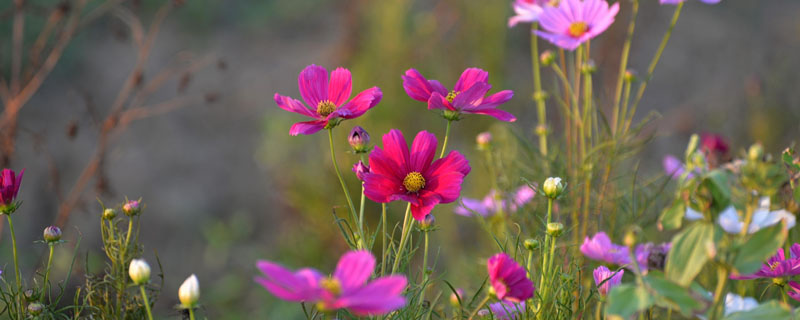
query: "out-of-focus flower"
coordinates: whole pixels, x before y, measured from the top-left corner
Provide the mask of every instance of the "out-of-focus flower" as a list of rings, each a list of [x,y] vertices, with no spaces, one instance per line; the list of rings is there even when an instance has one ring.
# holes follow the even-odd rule
[[[45,228],[43,232],[43,238],[46,242],[50,243],[57,242],[61,239],[62,235],[62,232],[60,228],[56,226],[50,226],[46,228]]]
[[[492,136],[491,133],[487,132],[482,132],[476,136],[476,142],[479,150],[486,150],[488,149],[490,145],[492,140]]]
[[[549,5],[553,5],[553,3],[558,1],[544,0],[515,0],[512,6],[516,14],[516,15],[508,19],[508,27],[510,28],[515,26],[520,23],[530,23],[538,21],[539,16],[543,11],[543,7]]]
[[[559,237],[562,233],[564,228],[563,224],[558,222],[554,222],[552,223],[548,223],[546,227],[546,231],[547,235],[548,235],[555,238]]]
[[[141,211],[141,204],[139,200],[131,200],[127,202],[122,206],[122,210],[124,214],[130,217],[138,215]]]
[[[460,288],[455,290],[455,292],[452,292],[450,296],[450,304],[455,307],[459,307],[460,303],[460,301],[463,302],[464,296],[464,291]]]
[[[581,44],[595,37],[605,31],[614,21],[615,17],[619,10],[619,3],[614,3],[610,8],[606,0],[562,0],[557,7],[544,7],[542,12],[539,16],[539,22],[544,31],[535,30],[537,35],[566,50],[574,50]]]
[[[621,269],[615,272],[611,270],[605,266],[600,266],[593,271],[593,276],[599,292],[602,296],[606,296],[610,290],[614,287],[618,286],[621,282],[622,278],[624,274],[624,269]]]
[[[183,307],[188,308],[193,308],[197,303],[199,299],[200,293],[199,282],[196,276],[193,274],[187,278],[179,288],[179,299],[181,302]]]
[[[757,300],[751,297],[744,297],[731,293],[727,293],[725,300],[725,304],[724,315],[726,316],[731,314],[735,312],[739,312],[748,311],[755,308],[759,306]]]
[[[580,248],[582,254],[594,260],[602,261],[620,266],[629,264],[631,262],[628,248],[624,246],[612,243],[606,232],[599,232],[592,237],[593,238],[586,237]]]
[[[456,151],[451,151],[446,157],[433,161],[436,152],[437,141],[434,135],[426,131],[419,132],[414,140],[410,151],[401,131],[394,129],[383,136],[383,148],[377,147],[369,154],[370,172],[364,176],[365,196],[374,202],[385,203],[397,200],[411,202],[411,212],[416,220],[422,220],[437,204],[454,202],[459,196],[463,179],[470,171],[469,163],[463,155]]]
[[[40,303],[36,302],[28,305],[27,309],[30,314],[34,316],[36,316],[40,315],[43,311],[45,306]]]
[[[664,5],[662,4],[676,5],[685,1],[686,0],[660,0],[660,4]],[[716,4],[720,2],[722,0],[699,0],[702,2],[708,4]]]
[[[419,222],[421,230],[429,230],[434,226],[435,222],[435,217],[431,214],[430,213],[425,215],[424,219]]]
[[[542,186],[542,190],[547,197],[551,199],[555,199],[559,197],[563,192],[565,188],[564,184],[562,183],[562,179],[558,177],[550,177],[545,180]]]
[[[685,173],[686,169],[685,165],[677,157],[670,155],[666,155],[663,159],[662,163],[665,174],[669,176],[673,179],[677,179],[681,177]],[[687,179],[693,178],[697,169],[693,172],[689,172],[687,175]]]
[[[9,210],[11,210],[14,205],[21,183],[24,172],[23,168],[17,177],[13,170],[7,169],[3,169],[0,175],[0,204],[2,207],[0,214],[10,214]]]
[[[298,75],[298,87],[301,95],[306,105],[295,99],[275,93],[274,99],[278,106],[287,111],[296,113],[315,119],[311,121],[295,123],[290,129],[290,134],[294,136],[300,134],[310,135],[322,129],[334,127],[343,119],[351,119],[359,117],[379,103],[382,97],[382,92],[377,86],[363,91],[347,102],[351,95],[352,89],[352,80],[350,70],[340,67],[331,72],[329,81],[327,69],[319,66],[309,65]]]
[[[657,245],[650,242],[638,245],[637,245],[634,251],[634,254],[641,272],[645,274],[651,269],[660,270],[664,270],[668,253],[671,248],[671,243],[663,243]]]
[[[107,220],[111,220],[115,218],[117,213],[115,212],[117,211],[112,208],[108,208],[104,209],[102,217]]]
[[[791,298],[795,300],[800,301],[800,283],[798,283],[794,281],[789,281],[788,284],[790,290],[787,290],[787,295]]]
[[[369,151],[370,134],[360,126],[354,126],[348,136],[348,142],[356,153],[364,153]]]
[[[754,211],[752,217],[750,224],[748,228],[748,233],[754,233],[763,228],[769,227],[783,221],[787,230],[793,228],[796,223],[796,216],[785,210],[770,211],[770,201],[769,197],[762,197],[760,203],[759,208]],[[741,232],[745,222],[740,217],[738,212],[733,206],[729,206],[720,213],[718,217],[718,222],[723,229],[727,232],[737,234]]]
[[[800,244],[795,243],[790,248],[790,256],[787,260],[783,249],[779,248],[776,254],[768,259],[766,264],[762,265],[761,269],[754,273],[749,275],[731,275],[731,277],[729,278],[742,280],[746,279],[767,278],[779,278],[800,275]]]
[[[513,196],[513,200],[509,202],[505,199],[498,199],[498,194],[496,190],[491,190],[482,200],[464,197],[461,200],[462,204],[456,207],[454,213],[464,216],[470,216],[474,213],[487,217],[496,214],[500,208],[514,212],[532,200],[535,195],[535,191],[530,187],[525,185],[518,188]]]
[[[364,175],[365,175],[370,172],[370,167],[359,160],[354,166],[353,165],[352,171],[356,173],[357,178],[362,181],[364,181]]]
[[[529,238],[524,241],[524,246],[527,250],[532,251],[538,249],[540,245],[540,242],[536,239]]]
[[[522,319],[526,309],[526,305],[524,301],[518,302],[501,301],[495,303],[489,304],[489,310],[493,316],[494,319],[499,320],[513,320]]]
[[[149,282],[151,271],[150,267],[145,260],[139,259],[133,259],[130,264],[129,269],[129,275],[130,277],[136,285],[143,285]]]
[[[524,301],[533,296],[534,286],[532,282],[527,276],[527,271],[505,253],[499,253],[488,259],[487,268],[491,285],[494,292],[498,299],[513,302],[519,302]]]
[[[375,257],[367,251],[361,250],[348,252],[341,257],[334,272],[330,277],[326,277],[314,269],[302,269],[297,272],[293,272],[269,261],[258,261],[258,268],[264,273],[265,277],[256,277],[255,281],[260,284],[274,295],[284,300],[311,303],[316,303],[317,308],[322,311],[332,311],[340,309],[346,309],[358,316],[378,315],[387,313],[405,306],[406,301],[402,294],[407,285],[407,277],[400,275],[394,275],[378,278],[372,281],[368,282],[375,266]]]
[[[705,133],[701,135],[701,147],[704,152],[709,153],[714,153],[725,154],[728,152],[729,148],[728,144],[725,140],[721,135]]]
[[[488,72],[477,68],[468,68],[463,72],[452,91],[448,91],[441,83],[435,80],[428,80],[415,69],[410,69],[402,76],[404,89],[412,99],[428,103],[428,110],[443,110],[443,116],[449,120],[458,120],[461,114],[481,114],[491,116],[499,120],[510,122],[516,121],[516,117],[505,111],[497,109],[498,106],[510,100],[513,96],[513,92],[509,90],[500,91],[487,97],[486,95],[492,86],[488,83]]]

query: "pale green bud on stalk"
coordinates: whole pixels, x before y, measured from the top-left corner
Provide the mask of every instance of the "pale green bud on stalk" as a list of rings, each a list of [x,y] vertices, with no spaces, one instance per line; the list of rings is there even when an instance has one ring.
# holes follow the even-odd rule
[[[37,295],[33,289],[29,289],[24,292],[24,296],[27,301],[33,301],[38,300],[39,296]]]
[[[151,271],[150,267],[145,260],[139,259],[133,259],[130,264],[129,271],[129,275],[133,282],[137,285],[143,285],[149,282]]]
[[[550,50],[546,50],[540,54],[540,59],[541,65],[545,67],[549,66],[554,62],[555,58],[554,53]]]
[[[637,240],[636,232],[632,230],[629,230],[625,235],[623,239],[623,244],[626,246],[631,248],[636,244]]]
[[[476,142],[479,150],[488,150],[490,146],[492,141],[492,137],[491,133],[487,132],[482,132],[476,136]]]
[[[181,302],[183,307],[188,308],[193,308],[197,304],[200,295],[199,282],[196,276],[193,274],[185,280],[179,289],[179,299]]]
[[[556,238],[560,236],[563,233],[564,227],[562,223],[554,222],[555,223],[551,223],[547,224],[547,234],[552,237]]]
[[[542,187],[542,191],[544,192],[545,196],[551,199],[555,199],[559,197],[563,192],[565,188],[564,184],[562,183],[562,179],[558,177],[550,177],[545,180]]]
[[[433,215],[429,213],[430,214],[426,214],[423,220],[419,221],[419,225],[421,230],[425,231],[429,231],[433,227],[435,223],[435,219]]]
[[[590,60],[586,62],[581,66],[581,72],[584,74],[591,74],[595,72],[596,72],[597,68],[593,60]]]
[[[627,69],[625,72],[624,77],[624,81],[631,83],[637,80],[637,74],[635,70],[631,69]]]
[[[115,218],[117,214],[116,212],[117,211],[112,208],[106,208],[103,212],[103,216],[102,214],[103,219],[107,220],[111,220]]]
[[[32,303],[28,305],[27,309],[28,311],[31,315],[36,316],[40,315],[43,311],[45,306],[43,304],[39,303]]]
[[[61,229],[56,226],[50,226],[46,228],[45,228],[43,232],[43,239],[48,243],[54,243],[60,241],[62,234]]]
[[[533,251],[538,249],[540,245],[540,243],[538,240],[529,238],[530,239],[526,239],[523,244],[526,249],[530,251]]]
[[[751,146],[748,151],[748,159],[751,161],[758,161],[762,159],[764,154],[764,150],[762,145],[760,143],[756,143]]]

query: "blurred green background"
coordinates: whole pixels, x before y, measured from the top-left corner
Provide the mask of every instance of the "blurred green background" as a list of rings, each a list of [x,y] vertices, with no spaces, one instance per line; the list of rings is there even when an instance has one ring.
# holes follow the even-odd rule
[[[347,247],[333,223],[332,210],[343,213],[345,203],[333,172],[325,134],[289,137],[290,124],[306,119],[279,109],[271,98],[275,92],[299,98],[295,77],[311,63],[331,69],[341,65],[353,71],[354,93],[376,85],[384,92],[382,103],[361,118],[345,122],[335,131],[338,151],[347,150],[346,133],[355,125],[363,125],[377,142],[389,128],[403,129],[408,139],[421,129],[443,136],[445,120],[404,94],[400,74],[412,67],[450,87],[466,67],[479,67],[489,71],[493,90],[513,89],[516,97],[502,107],[518,116],[519,121],[506,125],[488,117],[470,116],[455,124],[449,147],[464,152],[473,164],[473,171],[466,179],[462,195],[481,199],[489,189],[487,173],[474,146],[475,134],[491,129],[501,140],[511,140],[510,131],[532,140],[535,117],[530,70],[529,33],[525,26],[508,29],[505,22],[512,14],[510,1],[452,0],[353,0],[331,1],[301,0],[189,0],[169,16],[157,39],[147,70],[158,70],[180,54],[215,54],[222,62],[192,75],[191,91],[215,93],[218,97],[214,103],[192,105],[165,115],[135,123],[116,140],[105,163],[108,191],[88,190],[64,231],[71,247],[81,235],[80,260],[89,261],[90,271],[101,268],[98,198],[107,204],[141,196],[147,205],[142,218],[142,241],[151,261],[157,253],[163,264],[167,283],[154,311],[163,316],[176,316],[177,286],[193,272],[201,281],[203,310],[210,319],[297,319],[302,312],[296,304],[280,302],[252,282],[257,258],[275,260],[293,268],[307,266],[330,271]],[[774,154],[800,136],[800,59],[800,2],[794,0],[726,1],[712,7],[689,0],[637,114],[657,113],[662,116],[645,130],[657,136],[641,155],[643,167],[655,174],[665,153],[682,154],[690,133],[715,132],[727,138],[735,153],[758,140]],[[99,110],[110,106],[135,60],[127,29],[112,15],[95,21],[72,42],[60,64],[21,113],[18,151],[12,167],[27,169],[19,198],[25,202],[15,221],[17,235],[25,249],[22,269],[37,266],[47,247],[31,244],[55,218],[58,204],[53,186],[69,187],[75,181],[98,139],[86,107],[87,94]],[[439,228],[432,241],[443,277],[455,285],[473,289],[480,284],[481,261],[494,252],[492,241],[469,219],[451,214],[453,205],[443,205],[435,210]],[[644,70],[666,28],[673,9],[649,0],[642,4],[630,67]],[[601,99],[610,97],[613,81],[629,7],[624,4],[615,24],[591,45],[599,71],[597,87]],[[148,0],[125,3],[147,23],[163,1]],[[10,18],[2,17],[2,62],[8,63]],[[71,252],[60,249],[54,279],[67,272]],[[4,234],[0,244],[2,270],[10,267],[10,239]],[[340,152],[340,166],[346,173],[358,157]],[[558,138],[560,118],[552,101],[548,113]],[[367,209],[371,227],[376,224],[379,206],[372,204]],[[401,220],[403,206],[390,204],[390,219]],[[166,86],[155,97],[173,97],[176,86]],[[60,179],[53,182],[48,154],[60,171]],[[536,181],[548,173],[527,173],[522,177]],[[356,193],[357,179],[348,173],[348,183]],[[550,88],[554,77],[545,72],[544,85]],[[42,19],[31,18],[31,35]],[[64,133],[73,125],[78,128],[74,138]],[[541,214],[536,203],[528,209],[530,215]],[[10,7],[11,0],[0,1],[0,11]],[[31,132],[44,134],[47,138],[43,143]],[[75,272],[85,272],[83,261]],[[41,1],[44,7],[57,1]]]

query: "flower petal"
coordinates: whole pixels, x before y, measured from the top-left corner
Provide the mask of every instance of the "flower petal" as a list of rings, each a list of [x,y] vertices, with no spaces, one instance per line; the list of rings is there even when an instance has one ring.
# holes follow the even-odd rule
[[[341,257],[334,272],[333,277],[337,279],[341,284],[344,292],[363,286],[370,277],[375,267],[375,258],[371,253],[365,250],[349,251]]]
[[[329,99],[335,106],[341,106],[350,97],[352,89],[352,79],[351,72],[347,69],[340,67],[331,72],[328,93]]]
[[[394,196],[406,192],[402,184],[402,180],[397,180],[385,175],[376,173],[375,172],[364,175],[364,193],[366,197],[373,201],[380,203],[387,203],[393,201],[395,197]],[[375,168],[374,162],[371,170]]]
[[[420,131],[415,138],[412,144],[410,156],[410,161],[408,165],[409,170],[416,171],[421,173],[425,172],[432,162],[436,152],[437,146],[437,140],[434,134],[424,131]]]
[[[488,80],[488,72],[478,68],[467,68],[461,75],[459,79],[454,87],[454,91],[459,92],[463,92],[471,87],[477,83],[486,83]]]
[[[314,121],[300,122],[293,124],[290,130],[290,135],[295,136],[299,134],[309,135],[317,132],[322,129],[328,124],[328,120],[316,120]]]
[[[443,95],[447,95],[447,90],[439,83],[432,80],[428,80],[415,69],[412,68],[407,70],[401,78],[403,79],[403,86],[408,96],[415,100],[427,102],[433,92],[438,92]]]
[[[328,77],[326,69],[312,64],[306,67],[298,76],[298,87],[302,97],[308,106],[315,108],[318,106],[319,102],[328,99]]]
[[[453,100],[452,105],[458,110],[469,110],[477,107],[482,104],[483,99],[488,92],[491,88],[491,84],[478,82],[473,85],[466,90],[456,95],[456,96]]]
[[[439,109],[440,110],[447,110],[456,111],[450,103],[445,97],[436,92],[429,97],[428,103],[428,109],[431,110]]]
[[[409,149],[406,141],[401,131],[393,128],[389,133],[385,134],[382,139],[383,141],[383,149],[386,156],[399,165],[399,169],[403,171],[402,173],[403,177],[411,171],[408,165],[409,157]]]
[[[376,279],[365,286],[357,290],[340,297],[339,303],[358,316],[377,315],[384,314],[400,308],[406,304],[406,301],[402,294],[407,285],[407,280],[405,276],[397,275],[393,275]]]
[[[364,114],[365,112],[374,107],[382,100],[382,93],[379,87],[374,87],[363,91],[357,95],[349,102],[344,106],[336,110],[337,115],[345,119],[351,119],[356,118]]]
[[[319,118],[318,114],[313,110],[310,109],[305,106],[299,101],[290,97],[279,95],[277,92],[274,96],[274,100],[279,107],[287,111],[296,113],[313,118]]]
[[[295,273],[277,264],[267,261],[258,261],[257,266],[266,277],[256,277],[255,281],[263,286],[271,293],[281,299],[289,301],[315,301],[318,297],[317,283],[321,276],[316,270],[310,269],[302,269]]]

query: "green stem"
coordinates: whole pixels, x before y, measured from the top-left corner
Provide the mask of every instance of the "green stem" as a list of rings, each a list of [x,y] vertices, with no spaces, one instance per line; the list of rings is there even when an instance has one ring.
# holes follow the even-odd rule
[[[623,47],[620,62],[620,66],[618,71],[618,75],[615,92],[613,108],[614,113],[612,119],[613,129],[616,130],[619,120],[625,118],[620,118],[620,103],[626,70],[627,68],[630,49],[636,23],[636,19],[638,14],[639,0],[632,0],[631,19],[629,23],[626,38]]]
[[[670,24],[648,68],[647,74],[638,89],[629,118],[624,129],[627,131],[630,126],[640,101],[648,84],[652,77],[654,71],[666,46],[680,15],[684,2],[680,2],[676,7]]]
[[[538,27],[538,21],[531,24],[531,50],[532,68],[534,84],[534,99],[536,100],[538,121],[539,125],[542,130],[538,131],[539,137],[539,143],[540,153],[545,156],[547,155],[547,141],[546,118],[546,108],[544,95],[542,90],[538,43],[538,38],[534,32]]]
[[[21,276],[18,261],[17,245],[16,240],[15,233],[12,220],[10,214],[6,214],[9,224],[9,228],[11,235],[12,239],[13,257],[16,278],[17,288],[17,297],[18,303],[17,307],[21,320],[22,314],[22,310],[23,306],[22,303]]]
[[[555,239],[550,236],[546,234],[543,249],[542,267],[541,270],[540,284],[542,295],[542,301],[545,301],[547,299],[548,289],[547,280],[549,276],[550,271],[549,267],[552,253],[552,251],[548,250],[551,242],[555,243]],[[552,211],[553,199],[548,197],[548,203],[546,221],[547,221],[545,227],[552,222]],[[543,304],[540,300],[539,315],[541,315],[541,309]]]
[[[49,282],[49,278],[52,262],[52,260],[54,252],[54,244],[52,243],[48,243],[49,249],[49,253],[44,280],[43,286],[43,290],[41,295],[40,300],[43,304],[45,301],[45,295],[49,293],[48,288]]]
[[[195,320],[194,311],[193,313],[193,308],[189,308],[189,310],[190,320]]]
[[[424,300],[425,292],[427,288],[428,274],[427,270],[428,262],[429,236],[429,230],[423,231],[424,235],[424,245],[423,258],[422,271],[423,277],[422,286],[420,294],[419,305],[421,306]]]
[[[346,198],[351,215],[354,220],[356,220],[358,225],[361,226],[361,222],[356,215],[355,208],[347,187],[339,169],[334,148],[333,133],[332,135],[333,127],[328,130],[329,141],[332,160],[333,165],[337,176],[341,185],[344,194]],[[359,235],[362,241],[365,241],[364,237],[363,230],[359,229]]]
[[[602,302],[598,301],[596,308],[595,315],[595,319],[598,320],[602,320],[602,312],[601,314],[602,306]]]
[[[386,207],[386,203],[381,203],[382,209],[381,219],[382,233],[382,250],[381,271],[381,275],[384,276],[385,274],[386,265],[387,243],[386,234],[387,236],[387,228]]]
[[[145,307],[148,317],[149,320],[153,320],[153,317],[151,311],[150,304],[148,298],[146,294],[145,286],[143,285],[139,287],[141,288],[140,289]]]
[[[443,142],[442,149],[440,153],[439,158],[443,158],[445,154],[448,142],[449,135],[451,127],[452,120],[447,120],[446,130],[445,135]]]
[[[721,318],[723,314],[724,304],[725,299],[723,297],[727,283],[729,274],[728,270],[723,266],[719,266],[717,270],[717,285],[715,290],[711,312],[709,316],[709,320],[715,320]]]
[[[401,238],[400,242],[391,271],[391,275],[392,274],[396,273],[407,241],[411,229],[411,225],[412,218],[410,212],[411,205],[409,202],[405,213],[403,225]]]
[[[474,319],[474,318],[483,306],[487,303],[490,298],[490,295],[487,295],[477,306],[471,313],[468,318],[470,320]]]
[[[532,277],[533,273],[533,269],[532,271],[533,263],[532,265],[533,254],[533,250],[529,250],[529,252],[527,258],[526,268],[530,276],[531,275]]]

